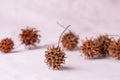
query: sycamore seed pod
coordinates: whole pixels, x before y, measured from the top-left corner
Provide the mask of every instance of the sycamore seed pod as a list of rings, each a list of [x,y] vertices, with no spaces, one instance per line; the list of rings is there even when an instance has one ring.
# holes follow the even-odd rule
[[[88,40],[84,41],[81,47],[80,46],[80,50],[85,56],[86,57],[91,59],[100,58],[101,54],[100,53],[100,47],[99,43],[95,40],[89,39],[91,40]]]
[[[45,61],[49,68],[56,69],[60,69],[61,68],[61,64],[64,64],[65,62],[65,55],[64,51],[59,48],[61,47],[57,47],[51,46],[53,47],[49,47],[47,50],[46,52],[45,50],[45,56],[46,60]]]
[[[39,43],[40,41],[40,35],[38,33],[39,31],[35,29],[37,28],[30,28],[26,27],[28,28],[22,29],[22,33],[20,35],[21,40],[22,44],[25,44],[25,46],[30,46],[28,47],[32,46],[35,46],[35,43]]]
[[[73,32],[69,32],[69,33],[64,34],[61,41],[63,46],[64,47],[68,50],[72,50],[77,47],[78,43],[78,36],[76,36]]]
[[[45,61],[49,68],[51,68],[57,70],[61,68],[62,66],[63,63],[64,65],[65,61],[65,55],[66,55],[64,51],[60,49],[62,48],[59,46],[59,44],[61,40],[61,38],[63,34],[67,29],[69,27],[70,27],[70,25],[65,28],[65,29],[61,34],[59,38],[58,45],[57,47],[54,47],[54,44],[53,46],[48,48],[46,52],[45,50]]]
[[[120,39],[117,41],[112,41],[109,46],[108,48],[109,54],[113,57],[118,58],[116,59],[120,60]]]
[[[111,37],[110,39],[108,35],[101,35],[95,39],[97,42],[98,40],[98,42],[100,45],[100,52],[103,57],[108,55],[109,54],[108,49],[109,46],[112,41]]]
[[[13,49],[14,43],[12,39],[10,38],[5,38],[1,40],[0,45],[0,51],[5,52],[3,53],[8,53],[9,52]]]

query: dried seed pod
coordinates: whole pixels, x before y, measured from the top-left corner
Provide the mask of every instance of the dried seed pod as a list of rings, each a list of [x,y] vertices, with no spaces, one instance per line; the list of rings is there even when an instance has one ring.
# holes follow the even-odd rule
[[[20,35],[22,43],[22,44],[26,44],[25,45],[30,47],[31,46],[35,46],[35,43],[39,43],[40,41],[40,35],[38,33],[39,31],[35,29],[37,28],[30,28],[26,27],[28,28],[22,29],[22,33]]]
[[[110,39],[108,35],[100,35],[100,36],[96,38],[96,42],[97,40],[100,45],[100,52],[102,56],[107,56],[109,54],[108,49],[109,46],[112,41],[111,37]]]
[[[99,43],[95,40],[89,39],[91,40],[88,40],[84,41],[81,47],[80,48],[81,52],[88,58],[92,59],[93,57],[93,59],[98,58],[102,57],[101,56],[100,51],[100,47]]]
[[[45,50],[45,59],[46,57],[45,61],[49,68],[56,69],[60,69],[63,63],[64,65],[65,61],[65,52],[62,50],[61,49],[59,46],[60,40],[61,42],[61,38],[63,34],[68,28],[69,27],[71,26],[69,24],[61,34],[59,38],[58,45],[57,47],[55,47],[53,46],[48,48],[46,52]]]
[[[108,49],[110,55],[118,59],[119,61],[120,59],[120,39],[117,41],[112,41],[109,46]]]
[[[64,47],[69,50],[72,50],[77,47],[78,41],[78,36],[76,36],[73,32],[69,32],[69,33],[64,34],[61,41],[63,46]]]
[[[6,39],[2,39],[0,43],[0,51],[5,52],[3,53],[8,53],[9,52],[13,49],[14,43],[12,39],[10,38],[4,38]]]
[[[65,55],[64,51],[61,50],[60,47],[56,47],[52,46],[53,47],[49,47],[47,50],[46,52],[45,50],[45,55],[46,61],[45,59],[46,64],[50,67],[48,68],[56,69],[60,69],[61,68],[61,64],[64,64],[65,62]]]

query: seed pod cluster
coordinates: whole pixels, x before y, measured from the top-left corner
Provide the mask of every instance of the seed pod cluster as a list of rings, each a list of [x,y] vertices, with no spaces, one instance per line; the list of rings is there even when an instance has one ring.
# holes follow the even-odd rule
[[[39,43],[40,41],[40,35],[38,33],[39,31],[35,29],[37,28],[30,28],[26,27],[28,28],[22,29],[22,34],[21,32],[20,37],[23,45],[24,44],[27,46],[34,46],[36,44],[34,43]]]
[[[64,64],[65,62],[65,54],[63,50],[62,51],[60,47],[56,47],[52,46],[53,47],[49,47],[47,50],[46,52],[45,50],[45,56],[46,60],[45,61],[49,68],[56,69],[60,69],[61,68],[61,64]]]
[[[112,41],[111,37],[110,39],[108,35],[101,35],[95,39],[97,42],[98,40],[98,42],[100,45],[100,52],[103,57],[107,56],[109,54],[108,49],[109,46]]]
[[[78,36],[76,36],[73,32],[69,32],[69,33],[64,34],[61,41],[63,46],[64,47],[68,50],[72,50],[77,47],[78,43]]]
[[[6,39],[2,39],[0,43],[0,51],[5,52],[3,53],[8,53],[9,52],[13,49],[14,43],[12,39],[10,38],[4,38]]]
[[[114,57],[118,59],[119,61],[120,59],[120,39],[117,41],[113,41],[111,42],[109,47],[108,48],[109,54]]]
[[[99,58],[101,56],[100,51],[100,44],[97,44],[99,43],[95,40],[90,39],[85,41],[84,41],[81,47],[80,48],[81,51],[86,57],[91,59],[92,57],[92,59]]]

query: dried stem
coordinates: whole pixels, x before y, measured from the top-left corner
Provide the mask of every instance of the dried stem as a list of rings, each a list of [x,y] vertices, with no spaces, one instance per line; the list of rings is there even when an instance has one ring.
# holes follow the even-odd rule
[[[111,36],[115,36],[120,38],[120,36],[118,35],[108,35]]]
[[[21,46],[22,44],[23,43],[20,44],[13,49],[15,49]]]
[[[56,23],[61,27],[63,28],[67,28],[65,26],[61,24],[57,21]],[[73,32],[69,29],[67,29],[71,32]]]
[[[61,34],[59,38],[58,44],[58,48],[61,40],[61,38],[63,34],[71,25],[68,25]]]

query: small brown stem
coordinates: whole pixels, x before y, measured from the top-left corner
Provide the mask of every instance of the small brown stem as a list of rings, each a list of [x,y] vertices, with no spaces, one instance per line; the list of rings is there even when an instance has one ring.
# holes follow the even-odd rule
[[[61,34],[59,38],[58,44],[58,48],[61,40],[61,38],[63,34],[71,25],[68,25]]]
[[[111,36],[116,36],[120,38],[120,36],[118,35],[108,35]]]
[[[63,28],[67,28],[65,26],[61,24],[57,21],[56,23],[61,27]],[[71,32],[73,32],[69,29],[67,29]]]
[[[19,44],[17,47],[13,48],[15,49],[21,46],[22,44],[23,43]]]

